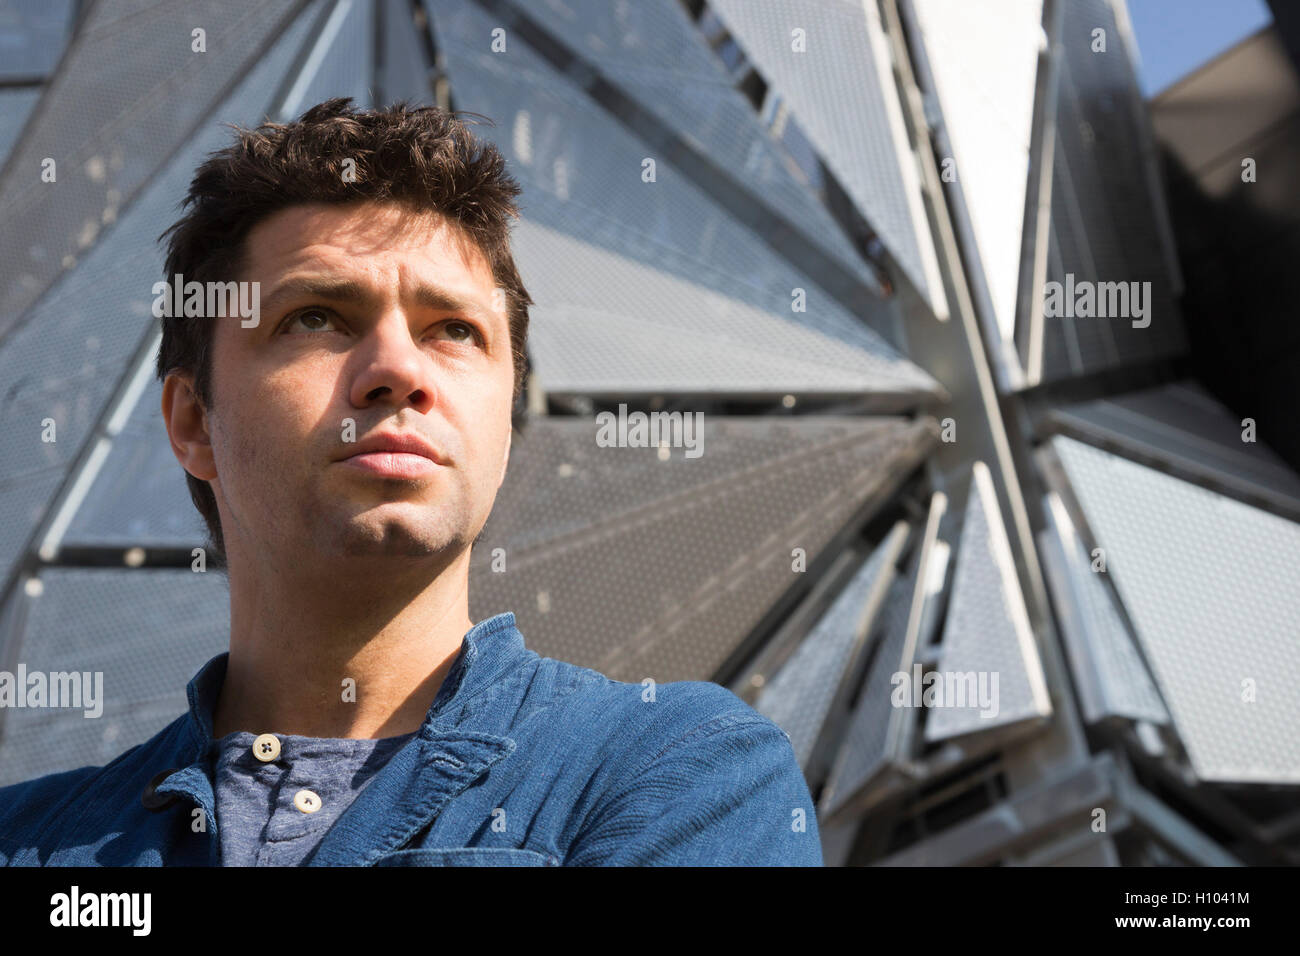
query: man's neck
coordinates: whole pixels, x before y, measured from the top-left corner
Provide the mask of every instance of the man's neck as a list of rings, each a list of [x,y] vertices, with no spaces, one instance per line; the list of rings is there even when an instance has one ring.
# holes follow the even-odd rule
[[[231,557],[229,574],[231,598],[231,648],[224,684],[214,714],[214,738],[238,731],[265,732],[327,738],[383,738],[415,731],[420,727],[472,624],[468,615],[468,551],[438,573],[416,568],[406,574],[360,579],[345,572],[337,581],[311,577],[311,571],[278,572]]]

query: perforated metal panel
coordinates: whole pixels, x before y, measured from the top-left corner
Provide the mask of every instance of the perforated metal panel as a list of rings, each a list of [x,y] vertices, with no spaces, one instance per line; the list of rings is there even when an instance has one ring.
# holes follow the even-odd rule
[[[1067,374],[1064,370],[1083,366],[1075,326],[1075,319],[1071,316],[1044,316],[1042,343],[1042,369],[1055,369],[1057,375]],[[1071,262],[1078,262],[1078,253],[1069,250],[1081,248],[1066,217],[1054,216],[1050,222],[1046,271],[1047,282],[1063,282],[1066,271],[1064,263],[1068,257]],[[1064,161],[1053,165],[1053,196],[1058,196],[1057,186],[1065,168]],[[1058,136],[1057,149],[1062,149]],[[1049,328],[1050,323],[1056,323],[1056,328]]]
[[[873,229],[938,315],[947,316],[947,306],[919,190],[919,176],[906,133],[892,73],[891,56],[874,3],[847,3],[842,0],[715,0],[710,4],[727,24],[742,49],[774,89],[787,101],[804,131]],[[795,30],[801,30],[806,41],[805,52],[797,52]]]
[[[1300,597],[1295,570],[1300,560],[1300,525],[1060,435],[1050,443],[1063,464],[1071,486],[1106,557],[1107,565],[1197,775],[1204,780],[1287,783],[1300,782],[1300,696],[1293,691],[1300,679],[1300,643],[1296,639]]]
[[[402,99],[422,105],[433,105],[433,92],[429,74],[431,66],[426,60],[420,33],[415,24],[409,5],[405,3],[384,2],[377,5],[382,21],[384,47],[379,78],[384,102],[375,104],[385,106]]]
[[[1195,382],[1187,381],[1055,408],[1050,414],[1051,427],[1073,437],[1195,480],[1210,481],[1235,494],[1264,500],[1294,516],[1300,515],[1300,477],[1256,436],[1256,441],[1245,441],[1242,420]]]
[[[891,725],[898,721],[916,719],[911,712],[892,706],[895,673],[910,673],[915,648],[907,642],[909,617],[917,582],[915,562],[912,572],[893,581],[881,615],[879,647],[865,676],[822,796],[818,816],[827,816],[837,812],[864,790],[886,765],[899,756],[892,751]]]
[[[940,537],[944,517],[949,513],[947,495],[937,492],[931,496],[928,517],[906,573],[894,581],[881,616],[880,644],[862,681],[820,799],[819,818],[828,821],[837,816],[844,817],[873,798],[868,795],[890,767],[909,758],[919,716],[912,708],[896,705],[897,674],[912,674],[915,657],[930,644],[943,595],[950,550]]]
[[[954,156],[957,179],[968,211],[996,320],[1004,339],[1011,340],[1015,324],[1032,118],[1039,52],[1042,39],[1042,0],[1005,0],[988,6],[961,0],[912,0]]]
[[[993,705],[987,713],[977,700],[966,699],[964,705],[952,699],[927,710],[925,739],[932,742],[1046,716],[1052,712],[1038,653],[988,468],[981,462],[974,464],[941,648],[938,671],[945,679],[973,673],[993,695]],[[995,690],[992,681],[995,674],[998,682]]]
[[[116,437],[86,500],[74,516],[61,542],[67,546],[88,546],[192,548],[204,544],[205,530],[202,520],[192,503],[182,469],[170,447],[160,409],[161,385],[151,378],[121,433]]]
[[[17,88],[0,91],[0,167],[1,169],[40,95],[40,88]]]
[[[760,124],[754,108],[736,86],[678,0],[645,0],[635,3],[612,3],[604,0],[510,0],[577,48],[599,72],[741,181],[761,201],[776,210],[864,283],[878,289],[877,283],[841,229],[806,183],[796,180],[789,163]]]
[[[810,564],[855,513],[869,508],[908,473],[935,441],[934,423],[825,417],[788,420],[708,417],[702,456],[688,460],[680,447],[661,460],[658,449],[597,446],[597,423],[587,420],[535,419],[514,443],[507,478],[471,562],[471,613],[474,619],[512,609],[530,646],[540,653],[593,668],[619,680],[710,679],[760,621],[768,608],[793,584],[792,549],[803,548]],[[494,552],[500,548],[505,571],[493,571]]]
[[[13,150],[0,191],[0,221],[25,223],[23,230],[0,230],[0,337],[4,337],[26,309],[72,263],[80,258],[138,191],[157,175],[159,165],[182,144],[193,139],[194,130],[250,71],[250,63],[265,55],[264,44],[285,27],[297,4],[239,0],[200,0],[184,3],[163,0],[125,16],[123,4],[92,4],[56,75],[49,82],[27,134]],[[56,159],[56,183],[41,181],[44,158]],[[206,52],[193,51],[195,25],[204,24]]]
[[[318,103],[336,97],[352,97],[357,108],[370,108],[373,104],[374,46],[374,14],[371,0],[336,0],[312,43],[311,48],[279,111],[280,121],[291,120]]]
[[[105,466],[92,508],[82,508],[63,540],[65,546],[133,546],[173,548],[203,546],[206,533],[202,520],[193,505],[181,470],[167,442],[154,437],[130,436],[115,443]]]
[[[1092,556],[1077,533],[1057,495],[1049,495],[1045,510],[1050,528],[1044,532],[1043,554],[1052,573],[1053,595],[1087,722],[1096,723],[1111,715],[1164,724],[1170,719],[1103,578],[1105,571],[1094,571]]]
[[[0,580],[7,578],[27,539],[44,513],[51,497],[65,476],[65,470],[60,466],[26,476],[9,480],[0,486]]]
[[[578,206],[564,209],[533,192],[529,210],[514,232],[514,250],[524,280],[537,303],[529,338],[535,366],[549,392],[606,395],[667,392],[700,395],[868,394],[881,398],[896,396],[902,408],[935,394],[935,381],[847,314],[809,282],[771,260],[771,282],[783,273],[790,289],[805,289],[809,312],[791,313],[789,290],[754,287],[728,272],[664,247],[636,251],[634,235]],[[754,247],[734,246],[728,258],[754,253],[753,267],[768,257]]]
[[[53,70],[61,55],[73,25],[72,18],[74,7],[72,0],[1,0],[0,5],[0,79],[33,78],[44,76]]]
[[[86,717],[84,708],[5,708],[0,726],[0,786],[42,775],[110,761],[130,747],[147,739],[186,710],[185,685],[203,663],[229,646],[229,597],[224,577],[214,573],[141,570],[136,571],[52,570],[42,574],[43,594],[28,598],[28,617],[14,664],[24,663],[28,673],[59,671],[102,672],[102,716]]]
[[[162,277],[162,252],[156,237],[173,218],[197,165],[207,153],[227,144],[230,133],[220,123],[258,121],[305,37],[305,21],[288,31],[248,75],[235,93],[123,214],[105,227],[80,262],[35,304],[26,320],[0,343],[0,379],[4,392],[0,407],[0,511],[7,525],[0,536],[0,581],[4,580],[71,464],[81,454],[116,385],[128,372],[127,363],[151,325],[152,285]],[[139,476],[116,476],[110,480],[129,485]],[[96,507],[93,489],[86,507]]]
[[[545,387],[552,392],[629,394],[651,392],[764,395],[801,391],[916,396],[937,385],[709,199],[665,159],[599,110],[585,94],[514,38],[502,53],[491,53],[493,23],[474,3],[457,0],[434,7],[438,48],[447,61],[455,106],[487,115],[498,124],[475,129],[500,147],[523,185],[522,218],[513,236],[516,260],[536,303],[531,334],[534,363]],[[655,160],[655,182],[643,182],[644,160]]]
[[[1186,348],[1185,333],[1159,225],[1162,199],[1153,186],[1149,141],[1137,110],[1142,108],[1126,44],[1108,0],[1079,0],[1065,4],[1052,202],[1055,255],[1049,258],[1048,281],[1063,282],[1070,273],[1076,282],[1151,282],[1145,328],[1133,326],[1134,318],[1046,316],[1044,320],[1044,379],[1049,381],[1182,353]],[[1105,30],[1106,52],[1094,52],[1094,30]]]
[[[843,684],[852,671],[855,660],[866,650],[866,643],[894,577],[892,565],[906,531],[905,526],[900,534],[892,535],[875,549],[796,650],[762,691],[754,703],[754,708],[777,723],[788,735],[797,760],[805,770]]]

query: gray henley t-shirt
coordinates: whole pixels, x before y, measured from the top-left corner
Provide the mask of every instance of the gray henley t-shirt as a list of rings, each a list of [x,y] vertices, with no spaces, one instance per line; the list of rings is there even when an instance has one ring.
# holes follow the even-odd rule
[[[383,766],[415,733],[380,739],[315,738],[290,735],[275,735],[281,745],[278,758],[263,763],[252,753],[257,734],[238,731],[213,742],[215,798],[222,866],[293,866],[306,864],[330,827]]]

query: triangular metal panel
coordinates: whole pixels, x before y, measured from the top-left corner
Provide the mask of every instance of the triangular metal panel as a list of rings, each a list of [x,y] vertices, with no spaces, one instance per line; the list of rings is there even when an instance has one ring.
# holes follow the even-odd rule
[[[0,7],[0,80],[34,79],[49,74],[56,66],[73,27],[73,14],[78,5],[72,0],[7,0]]]
[[[1043,555],[1052,575],[1053,595],[1086,721],[1094,724],[1113,716],[1168,725],[1169,715],[1100,571],[1094,571],[1092,558],[1057,495],[1048,495],[1044,510],[1049,524],[1043,535]]]
[[[548,26],[565,36],[604,76],[743,182],[760,201],[782,214],[809,239],[873,289],[879,284],[817,195],[791,172],[791,160],[784,156],[763,127],[756,112],[688,16],[680,0],[648,0],[634,4],[612,4],[604,0],[511,0],[514,5],[536,16],[544,16]]]
[[[177,10],[185,6],[190,0],[113,0],[113,2],[96,2],[86,3],[82,0],[78,0],[80,6],[87,8],[84,27],[97,30],[136,18],[145,13],[168,13],[174,16]]]
[[[1150,283],[1149,292],[1143,292],[1145,314],[1116,317],[1044,316],[1043,380],[1051,381],[1180,354],[1186,350],[1186,336],[1177,299],[1178,276],[1163,223],[1166,217],[1154,167],[1154,149],[1140,113],[1143,107],[1124,35],[1108,0],[1079,0],[1065,4],[1061,44],[1061,70],[1051,204],[1054,241],[1048,260],[1048,282]],[[1094,50],[1096,29],[1104,31],[1105,51]]]
[[[143,742],[186,710],[185,684],[205,661],[228,647],[229,595],[224,575],[189,571],[50,569],[41,574],[42,592],[37,596],[25,595],[27,620],[15,658],[23,663],[28,673],[77,672],[101,675],[100,715],[88,718],[85,708],[5,708],[0,725],[0,786],[51,773],[107,763],[133,745]]]
[[[0,170],[9,155],[41,93],[40,88],[0,89]]]
[[[24,229],[0,231],[0,342],[6,343],[11,330],[37,298],[90,247],[138,193],[156,179],[161,164],[183,145],[193,141],[212,110],[266,57],[268,45],[289,26],[298,4],[271,4],[253,0],[197,0],[153,3],[131,16],[115,16],[120,4],[94,3],[46,88],[21,142],[14,146],[0,190],[0,221],[24,223]],[[207,52],[194,52],[191,31],[202,24]],[[55,158],[56,182],[42,182],[43,160]]]
[[[979,700],[943,700],[943,705],[927,709],[925,740],[935,742],[1047,716],[1052,712],[1042,667],[989,470],[983,462],[974,463],[937,672],[946,686],[949,679],[971,688],[964,675],[975,675],[977,689],[991,692],[991,706],[986,709]]]
[[[545,389],[557,393],[612,394],[665,393],[769,396],[801,391],[899,396],[903,406],[938,390],[938,385],[703,194],[666,159],[601,112],[579,88],[530,51],[518,37],[508,37],[505,52],[491,53],[493,21],[469,0],[436,4],[434,24],[439,52],[447,61],[455,107],[487,115],[498,124],[474,130],[497,144],[525,189],[514,244],[521,272],[535,301],[534,363]],[[655,159],[655,182],[641,180],[646,159]]]
[[[434,105],[431,78],[431,66],[422,47],[421,31],[416,25],[411,6],[405,2],[395,3],[384,1],[375,6],[380,17],[383,49],[378,71],[380,89],[375,93],[382,94],[383,102],[375,105],[384,107],[400,100],[419,105]]]
[[[1300,518],[1300,476],[1261,441],[1245,441],[1242,420],[1196,383],[1190,380],[1055,408],[1049,413],[1052,429],[1198,483],[1212,484],[1235,496],[1267,502],[1270,507],[1292,518]]]
[[[227,144],[230,133],[221,123],[259,121],[305,36],[306,21],[298,21],[246,77],[234,94],[127,210],[98,236],[98,242],[32,309],[28,319],[0,344],[0,380],[7,392],[0,413],[0,513],[15,521],[0,538],[0,581],[4,580],[72,462],[82,454],[113,390],[142,339],[150,331],[153,284],[161,278],[161,253],[156,239],[164,224],[172,221],[196,167],[207,154]],[[48,440],[47,419],[53,421],[53,440]]]
[[[796,118],[852,200],[938,316],[946,318],[949,310],[921,197],[919,175],[909,141],[893,77],[891,54],[875,3],[846,3],[841,0],[713,0],[712,5],[769,84],[788,102]],[[797,50],[795,30],[803,31],[806,48]]]
[[[798,762],[805,772],[835,703],[842,694],[843,683],[855,671],[855,662],[868,649],[868,638],[894,578],[893,564],[906,537],[906,525],[877,546],[787,661],[758,695],[753,707],[776,723],[787,733]]]
[[[7,579],[21,554],[24,544],[45,512],[51,496],[66,474],[64,466],[57,466],[28,476],[9,480],[0,485],[0,583]],[[39,420],[33,430],[39,442]]]
[[[935,380],[892,349],[812,285],[773,263],[792,288],[803,288],[809,296],[807,313],[789,312],[789,295],[755,288],[733,275],[670,248],[634,249],[635,238],[585,207],[567,207],[534,192],[512,241],[519,267],[535,303],[530,338],[535,368],[548,392],[607,396],[654,394],[778,397],[784,395],[870,395],[884,411],[907,408],[936,394]]]
[[[326,100],[338,97],[351,97],[356,108],[370,108],[373,104],[374,68],[374,36],[375,18],[371,0],[337,0],[325,17],[299,72],[279,109],[279,120],[286,121],[296,118],[310,108]]]
[[[1294,569],[1300,565],[1300,524],[1059,435],[1051,441],[1108,567],[1197,776],[1214,782],[1300,783],[1300,696],[1293,692],[1300,681],[1300,650],[1295,623],[1300,617],[1300,589]]]
[[[160,409],[161,386],[152,379],[123,430],[116,436],[87,498],[74,516],[61,542],[67,547],[100,547],[191,548],[204,545],[207,530],[193,505],[183,471],[169,443]]]
[[[535,419],[514,442],[506,480],[471,561],[471,613],[476,618],[512,609],[529,643],[539,653],[593,668],[621,681],[711,679],[746,640],[768,610],[795,583],[792,550],[802,547],[809,563],[861,512],[875,508],[912,470],[935,441],[934,423],[889,419],[803,418],[779,422],[766,418],[709,418],[705,422],[702,455],[686,459],[687,448],[600,447],[594,420]]]
[[[161,439],[155,436],[127,436],[114,443],[94,492],[95,498],[78,512],[63,541],[69,547],[104,547],[187,548],[203,546],[206,533],[201,518],[193,505],[183,473],[164,435]]]
[[[857,803],[889,767],[906,759],[917,717],[910,708],[894,706],[898,674],[912,675],[915,654],[929,642],[924,623],[941,597],[948,556],[947,546],[939,547],[938,530],[948,502],[945,495],[938,493],[932,496],[926,527],[909,572],[894,580],[883,611],[880,644],[864,678],[820,799],[819,819],[838,815]]]

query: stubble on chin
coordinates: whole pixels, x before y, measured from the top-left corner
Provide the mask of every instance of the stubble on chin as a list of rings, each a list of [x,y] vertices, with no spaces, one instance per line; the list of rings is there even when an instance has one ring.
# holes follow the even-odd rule
[[[318,553],[333,553],[347,558],[369,557],[432,558],[442,555],[450,557],[467,547],[471,540],[470,531],[457,508],[449,512],[440,504],[438,513],[418,513],[415,507],[401,509],[402,513],[373,506],[350,514],[332,513],[329,506],[303,509],[302,518],[312,529],[310,536]]]

